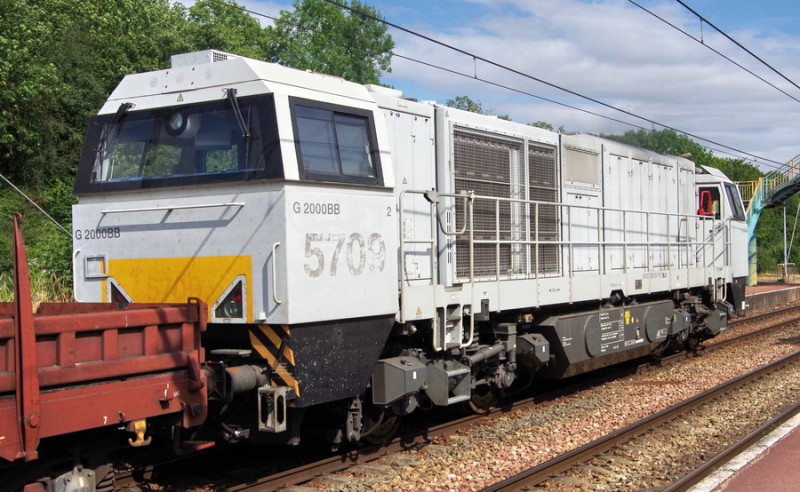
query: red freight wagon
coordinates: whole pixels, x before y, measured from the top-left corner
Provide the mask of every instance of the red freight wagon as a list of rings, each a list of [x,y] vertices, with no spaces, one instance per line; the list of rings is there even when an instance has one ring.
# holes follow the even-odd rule
[[[148,444],[147,420],[172,414],[177,425],[193,428],[206,420],[208,398],[206,378],[201,369],[204,358],[200,333],[205,329],[207,308],[202,302],[193,300],[186,304],[168,305],[131,305],[121,309],[113,304],[52,303],[40,305],[37,313],[33,312],[26,255],[16,216],[14,222],[15,266],[15,303],[0,303],[0,462],[37,460],[40,440],[104,426],[125,427],[130,433],[120,432],[120,444],[138,446]]]

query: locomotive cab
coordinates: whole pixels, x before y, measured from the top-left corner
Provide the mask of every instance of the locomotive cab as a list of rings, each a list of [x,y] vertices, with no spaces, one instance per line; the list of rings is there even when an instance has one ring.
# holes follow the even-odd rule
[[[726,291],[719,296],[728,301],[739,315],[743,315],[745,311],[745,291],[747,271],[747,229],[745,209],[737,186],[719,170],[705,166],[698,166],[696,181],[698,204],[698,216],[719,221],[721,233],[707,239],[714,242],[719,252],[724,252],[726,264],[730,265],[731,278],[725,285]]]
[[[174,56],[171,69],[125,77],[90,124],[74,188],[80,200],[74,208],[75,297],[82,302],[173,303],[196,297],[208,304],[209,327],[204,337],[210,379],[221,403],[242,392],[257,398],[260,429],[275,433],[286,429],[286,411],[349,398],[364,393],[397,312],[397,269],[389,255],[397,249],[392,168],[382,116],[364,87],[341,80],[211,51]],[[253,367],[256,375],[236,369],[236,365]],[[254,411],[245,419],[252,427]]]

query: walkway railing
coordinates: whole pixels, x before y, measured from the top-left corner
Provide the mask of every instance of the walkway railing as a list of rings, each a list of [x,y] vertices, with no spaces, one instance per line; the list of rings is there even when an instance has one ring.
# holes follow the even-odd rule
[[[743,201],[745,203],[749,217],[752,211],[757,213],[772,201],[777,190],[781,189],[785,185],[796,180],[800,175],[800,154],[779,168],[767,174],[758,180],[754,181],[741,181],[736,183]]]
[[[757,253],[755,237],[755,230],[761,211],[765,208],[778,205],[800,191],[800,154],[782,166],[756,181],[742,181],[736,183],[743,201],[746,207],[746,213],[748,228],[748,255],[750,264],[747,285],[757,285],[756,267],[757,263]]]

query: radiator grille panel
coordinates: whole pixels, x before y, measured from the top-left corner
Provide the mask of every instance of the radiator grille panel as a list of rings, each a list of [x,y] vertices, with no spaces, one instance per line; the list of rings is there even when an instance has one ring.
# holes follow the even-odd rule
[[[454,134],[454,155],[455,189],[474,191],[476,195],[503,198],[519,198],[523,191],[518,180],[522,142],[514,142],[456,130]],[[511,240],[513,236],[511,217],[511,205],[507,202],[501,202],[499,208],[499,221],[496,203],[486,199],[474,201],[473,216],[474,238],[478,240],[493,240],[499,235],[500,240]],[[494,276],[498,268],[497,259],[497,246],[488,244],[477,244],[474,248],[474,276],[479,277]],[[512,268],[512,245],[504,244],[499,246],[500,252],[499,270],[501,274],[510,273],[518,274],[524,272],[525,263],[519,264],[519,254],[515,255],[516,259]],[[456,275],[460,278],[469,278],[469,247],[468,238],[459,238],[456,242]],[[465,219],[462,213],[458,213],[456,227],[460,229]]]
[[[542,147],[530,145],[528,150],[529,170],[529,200],[558,203],[557,165],[555,149],[550,147]],[[538,241],[558,241],[558,225],[559,209],[556,205],[551,206],[539,204],[538,209]],[[538,261],[538,274],[551,274],[560,272],[560,258],[558,245],[540,245],[537,251],[532,252],[532,261],[535,269]],[[537,238],[537,222],[536,210],[530,210],[530,228],[532,241]]]
[[[529,167],[526,181],[524,143],[460,130],[454,130],[454,171],[455,191],[474,191],[477,196],[507,199],[537,200],[555,203],[558,199],[556,150],[551,147],[529,146],[527,154]],[[538,261],[538,274],[558,273],[560,263],[557,245],[543,245],[538,248],[523,242],[536,240],[536,220],[534,206],[522,203],[476,199],[473,205],[474,240],[501,241],[515,241],[511,244],[474,244],[474,277],[494,277],[498,272],[501,277],[532,275]],[[538,215],[539,241],[558,241],[558,210],[556,206],[539,205]],[[469,278],[469,244],[467,236],[456,239],[456,277]],[[461,229],[466,219],[460,205],[456,217],[456,229]]]

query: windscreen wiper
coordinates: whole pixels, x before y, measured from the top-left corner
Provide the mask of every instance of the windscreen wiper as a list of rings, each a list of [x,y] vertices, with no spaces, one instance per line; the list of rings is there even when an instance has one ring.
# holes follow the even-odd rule
[[[97,147],[95,150],[98,154],[105,149],[105,145],[110,133],[112,127],[117,129],[117,124],[124,118],[129,110],[134,107],[134,103],[126,102],[125,103],[121,103],[115,114],[112,118],[111,122],[104,127]]]
[[[250,133],[240,108],[236,94],[237,94],[237,88],[228,88],[224,89],[230,102],[244,138],[250,138]]]

